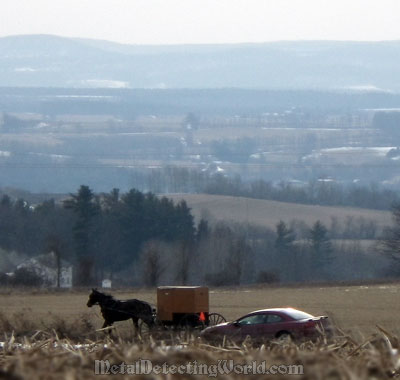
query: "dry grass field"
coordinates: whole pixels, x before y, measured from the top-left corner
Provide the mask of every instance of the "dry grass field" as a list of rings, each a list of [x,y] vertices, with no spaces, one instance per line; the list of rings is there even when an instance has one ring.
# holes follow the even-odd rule
[[[228,379],[291,379],[387,379],[400,376],[400,357],[397,350],[399,343],[395,336],[399,334],[398,318],[400,306],[398,302],[400,284],[376,284],[357,286],[326,286],[273,288],[259,287],[212,289],[210,295],[210,310],[222,313],[229,319],[233,319],[251,310],[268,307],[289,306],[298,307],[316,315],[329,314],[346,333],[333,342],[305,343],[295,345],[291,343],[273,342],[266,346],[254,347],[245,342],[240,347],[227,343],[216,348],[189,335],[170,342],[140,341],[132,335],[121,336],[121,330],[131,331],[131,325],[120,321],[111,341],[103,332],[93,332],[103,324],[98,308],[87,309],[86,304],[89,291],[55,292],[23,291],[1,292],[0,334],[4,337],[4,343],[0,343],[0,379],[94,379],[100,377],[94,374],[95,360],[107,360],[113,364],[124,362],[129,364],[141,359],[151,360],[152,365],[167,363],[168,367],[196,363],[211,365],[208,369],[213,377]],[[287,373],[275,375],[246,375],[240,372],[220,373],[215,365],[220,360],[233,360],[235,364],[264,363],[268,365],[303,365],[303,374],[294,376]],[[139,298],[155,303],[155,289],[132,289],[111,292],[118,298]],[[148,375],[116,375],[112,378],[169,379],[207,378],[206,374],[197,377],[187,373],[174,375],[163,373],[157,375],[153,374]],[[15,330],[15,340],[11,333],[10,328]],[[385,330],[376,328],[376,323]],[[36,329],[42,330],[39,334]]]
[[[400,314],[400,284],[374,284],[374,285],[286,287],[215,288],[210,290],[210,310],[224,315],[228,320],[232,320],[250,311],[265,308],[290,306],[304,310],[315,315],[327,314],[345,331],[357,336],[370,334],[376,331],[376,324],[400,336],[400,326],[397,319]],[[57,316],[63,318],[67,323],[72,323],[83,316],[92,322],[95,328],[100,328],[103,321],[98,307],[88,308],[86,304],[88,297],[89,291],[57,292],[52,293],[15,291],[0,294],[1,314],[9,319],[21,315],[33,324],[39,326],[40,322],[49,323]],[[113,291],[112,294],[119,299],[136,298],[145,300],[156,305],[156,289],[132,289],[134,290]],[[120,322],[121,326],[126,322]]]
[[[347,207],[334,207],[298,204],[265,200],[261,200],[239,197],[201,194],[173,194],[167,196],[177,201],[181,199],[185,199],[197,221],[204,215],[210,220],[223,220],[260,225],[274,229],[277,223],[281,220],[287,223],[294,219],[303,221],[310,226],[318,220],[328,226],[330,225],[332,216],[338,219],[339,224],[344,223],[347,217],[351,215],[354,219],[361,218],[375,221],[379,227],[390,225],[392,221],[390,212]]]

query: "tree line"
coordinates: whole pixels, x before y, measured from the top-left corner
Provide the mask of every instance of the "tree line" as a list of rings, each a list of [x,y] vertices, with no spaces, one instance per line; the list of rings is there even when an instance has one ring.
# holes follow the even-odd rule
[[[33,206],[22,199],[14,201],[5,194],[0,201],[0,257],[14,251],[29,257],[52,251],[61,259],[71,262],[74,266],[74,284],[80,286],[97,285],[103,278],[111,278],[116,285],[141,285],[154,286],[162,284],[206,284],[214,286],[253,283],[336,281],[385,277],[399,267],[392,262],[400,262],[400,215],[400,206],[393,209],[395,224],[386,230],[381,240],[381,250],[386,255],[379,255],[377,246],[364,247],[360,241],[352,241],[350,235],[343,241],[337,240],[338,228],[333,222],[330,227],[317,220],[311,227],[294,221],[290,223],[280,222],[272,229],[253,225],[219,222],[211,224],[202,218],[196,226],[190,210],[184,201],[175,204],[172,200],[133,189],[123,194],[117,188],[107,193],[96,194],[87,186],[83,186],[60,203],[50,199]],[[17,275],[14,282],[26,280],[32,285],[38,285],[38,280],[24,272]],[[5,283],[4,275],[0,276],[0,283]]]
[[[146,178],[144,187],[156,193],[203,193],[220,195],[239,196],[260,199],[316,205],[356,207],[372,209],[389,210],[396,204],[400,202],[399,192],[383,188],[375,184],[366,185],[346,185],[328,180],[316,180],[305,183],[294,183],[283,181],[276,183],[264,180],[246,180],[238,175],[232,177],[219,173],[213,168],[203,171],[171,166],[159,169],[154,169]]]
[[[126,266],[139,261],[142,245],[151,239],[167,242],[183,242],[188,245],[193,244],[196,231],[193,218],[184,200],[176,204],[165,197],[160,198],[151,193],[144,193],[133,189],[121,195],[117,188],[108,193],[96,195],[88,186],[82,185],[77,192],[59,204],[50,199],[34,206],[21,199],[14,202],[5,194],[0,201],[0,246],[3,250],[19,252],[31,257],[40,253],[53,251],[74,264],[75,270],[76,285],[86,285],[93,284],[99,279],[117,272]]]

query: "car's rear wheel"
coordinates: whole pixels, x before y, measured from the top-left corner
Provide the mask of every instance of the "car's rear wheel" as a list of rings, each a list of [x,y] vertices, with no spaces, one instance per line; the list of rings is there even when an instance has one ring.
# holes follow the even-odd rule
[[[287,331],[281,331],[276,334],[277,341],[284,343],[288,343],[292,341],[293,339],[292,335]]]

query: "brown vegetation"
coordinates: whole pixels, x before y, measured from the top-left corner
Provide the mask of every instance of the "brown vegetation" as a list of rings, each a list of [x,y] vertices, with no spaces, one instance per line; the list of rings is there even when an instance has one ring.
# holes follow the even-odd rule
[[[297,345],[290,342],[270,342],[260,347],[254,347],[249,339],[239,346],[225,340],[220,346],[212,346],[193,336],[181,338],[175,345],[161,341],[147,340],[134,343],[121,339],[96,341],[87,341],[83,344],[76,345],[67,339],[60,339],[56,334],[40,339],[25,339],[22,344],[17,344],[12,337],[2,344],[0,362],[1,366],[0,377],[10,379],[93,379],[97,377],[95,373],[95,360],[104,360],[117,365],[123,363],[132,365],[139,360],[149,360],[152,366],[180,366],[184,368],[193,363],[197,366],[209,365],[208,371],[218,377],[229,379],[242,379],[244,374],[231,371],[227,374],[218,373],[218,361],[232,361],[237,365],[251,365],[254,361],[258,365],[264,362],[267,369],[273,366],[295,366],[301,373],[296,378],[309,379],[388,379],[399,375],[398,340],[380,328],[378,333],[359,344],[350,337],[343,335],[330,344],[323,339],[315,343],[308,342]],[[257,374],[245,377],[261,379],[265,378],[288,379],[294,377],[289,374],[266,375]],[[191,373],[174,374],[174,378],[199,378]],[[163,373],[156,378],[171,378],[169,374]],[[147,378],[148,374],[134,377],[143,379]],[[114,378],[127,378],[121,374]]]
[[[374,333],[376,323],[400,337],[400,329],[398,325],[400,284],[392,284],[325,286],[316,285],[308,287],[267,287],[263,286],[222,288],[210,289],[210,311],[220,313],[225,316],[227,320],[233,320],[250,311],[264,308],[289,306],[304,310],[314,315],[327,315],[337,323],[345,332],[357,337],[364,336]],[[22,291],[6,292],[0,293],[1,314],[15,324],[18,318],[22,318],[35,326],[30,330],[43,329],[47,326],[52,327],[56,316],[61,318],[69,325],[74,325],[77,320],[84,318],[90,321],[96,330],[104,323],[98,307],[86,308],[89,290],[79,291],[49,292]],[[156,306],[156,289],[130,289],[128,290],[113,290],[112,294],[118,299],[139,298]],[[132,329],[131,321],[115,323],[119,329]],[[0,324],[0,336],[13,331]],[[14,329],[15,333],[20,335],[25,332]]]
[[[102,323],[98,308],[87,309],[86,304],[88,291],[64,292],[47,292],[19,291],[0,294],[0,301],[3,306],[0,316],[0,333],[6,341],[0,348],[1,377],[19,379],[94,378],[94,359],[106,359],[113,363],[132,363],[141,358],[152,360],[153,364],[183,364],[196,360],[200,363],[215,364],[218,360],[232,359],[237,363],[261,362],[265,360],[269,364],[304,364],[304,379],[389,378],[396,374],[398,369],[397,339],[386,331],[399,335],[397,320],[400,307],[397,302],[400,284],[377,284],[360,286],[284,288],[227,288],[210,291],[211,311],[219,312],[229,319],[233,319],[251,310],[268,307],[289,306],[298,307],[316,315],[328,313],[342,329],[334,342],[305,343],[296,345],[273,342],[261,347],[254,347],[249,340],[239,347],[227,341],[220,347],[214,347],[194,337],[182,336],[160,341],[144,340],[134,337],[132,325],[128,322],[117,323],[111,341],[103,331],[96,331]],[[155,291],[136,289],[114,292],[120,298],[137,297],[155,303]],[[236,379],[242,376],[232,373],[225,378]],[[274,379],[293,377],[273,375]],[[187,374],[180,378],[189,378]]]

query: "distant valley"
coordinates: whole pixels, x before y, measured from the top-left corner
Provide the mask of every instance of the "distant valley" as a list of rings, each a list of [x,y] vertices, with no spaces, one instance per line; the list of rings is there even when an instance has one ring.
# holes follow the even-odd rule
[[[233,180],[239,175],[245,183],[261,179],[276,188],[285,183],[300,189],[312,182],[335,186],[375,186],[396,190],[400,189],[400,91],[397,79],[400,74],[400,42],[283,42],[259,44],[165,46],[131,46],[96,40],[74,39],[45,35],[30,35],[0,38],[0,187],[14,187],[36,192],[64,193],[74,191],[83,183],[98,191],[109,191],[113,186],[125,190],[133,187],[157,193],[204,192],[220,178]],[[224,194],[223,184],[220,180],[218,194]]]

